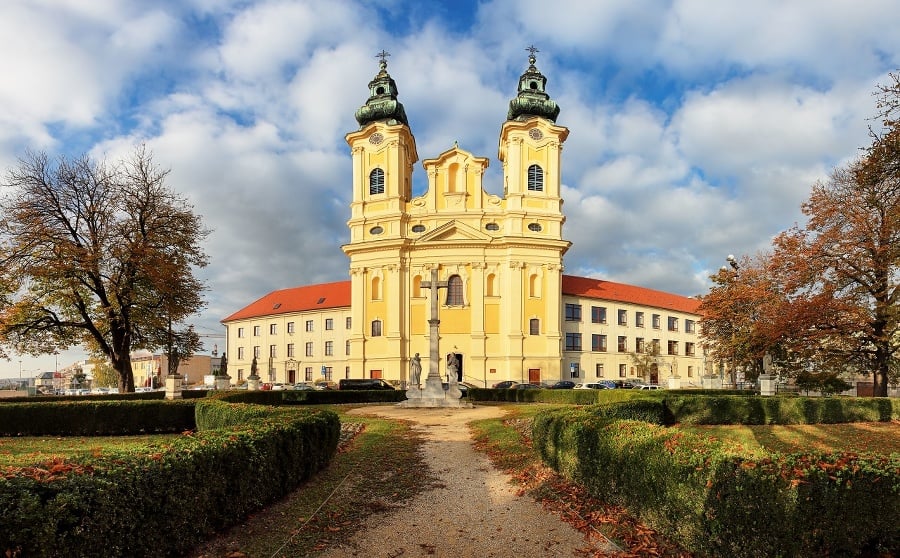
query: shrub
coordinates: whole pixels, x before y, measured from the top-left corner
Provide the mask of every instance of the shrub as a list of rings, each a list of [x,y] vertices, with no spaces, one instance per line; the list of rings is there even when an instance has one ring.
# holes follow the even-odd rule
[[[194,402],[188,401],[139,400],[81,400],[51,403],[43,401],[0,405],[0,436],[29,436],[46,435],[79,436],[117,435],[153,432],[177,432],[194,429]]]
[[[740,455],[712,439],[642,422],[609,419],[590,407],[579,410],[549,411],[539,414],[533,423],[534,445],[544,461],[565,476],[584,485],[592,495],[627,507],[629,511],[688,549],[702,555],[738,557],[856,555],[868,550],[900,548],[900,528],[895,520],[900,514],[900,455],[867,458],[850,454],[770,456],[763,452]]]

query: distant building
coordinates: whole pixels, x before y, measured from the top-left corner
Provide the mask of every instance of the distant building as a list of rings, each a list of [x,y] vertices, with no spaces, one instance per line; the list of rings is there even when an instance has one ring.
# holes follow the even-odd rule
[[[349,258],[350,280],[275,291],[225,318],[229,372],[236,383],[247,378],[254,357],[263,382],[307,382],[319,379],[380,378],[402,383],[407,378],[410,359],[418,352],[428,370],[430,303],[432,296],[439,296],[441,362],[452,351],[460,362],[460,380],[488,386],[500,380],[531,382],[564,380],[637,379],[656,383],[676,374],[689,382],[702,376],[703,358],[699,353],[697,301],[687,297],[596,279],[563,275],[563,256],[571,244],[564,239],[561,188],[561,154],[569,130],[555,123],[560,109],[545,91],[546,78],[537,70],[533,54],[500,130],[498,157],[503,167],[503,197],[484,192],[481,179],[490,162],[456,146],[422,163],[428,178],[428,190],[423,196],[412,196],[412,171],[418,159],[416,143],[385,62],[369,85],[370,98],[355,114],[361,128],[346,135],[352,156],[352,178],[348,242],[342,249]],[[650,370],[637,370],[630,353],[657,346],[660,354]]]

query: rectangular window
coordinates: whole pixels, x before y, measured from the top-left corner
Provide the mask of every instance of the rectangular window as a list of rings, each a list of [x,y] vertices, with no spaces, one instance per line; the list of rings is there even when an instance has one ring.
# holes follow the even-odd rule
[[[686,319],[685,320],[685,332],[688,333],[695,333],[696,326],[694,320]]]
[[[242,338],[245,336],[245,332],[243,327],[239,327],[237,330],[237,336],[238,338]]]
[[[652,350],[655,354],[659,354],[660,352],[660,340],[658,339],[653,339],[652,342]]]
[[[287,323],[287,333],[292,335],[295,331],[295,325],[293,321]]]
[[[597,363],[595,366],[595,377],[599,378],[604,376],[604,365],[601,363]]]
[[[253,336],[260,336],[260,326],[256,325],[258,326],[253,326]]]
[[[655,329],[660,329],[660,315],[656,314],[652,314],[652,327]]]
[[[379,320],[374,320],[371,324],[371,337],[378,337],[382,335],[382,322]]]
[[[305,356],[309,357],[314,356],[313,350],[313,342],[306,342],[305,347]]]
[[[304,371],[304,373],[305,381],[309,382],[313,380],[313,368],[311,367],[306,367]]]
[[[253,349],[253,357],[258,359],[260,356],[260,347],[258,346],[254,346]]]
[[[244,347],[238,347],[237,352],[237,359],[239,360],[243,360],[244,358]]]
[[[644,326],[644,312],[636,312],[635,317],[635,323],[636,327],[643,328]]]
[[[350,378],[350,368],[349,366],[345,366],[345,378],[348,379]]]
[[[626,377],[627,371],[627,365],[625,364],[619,364],[619,377]]]
[[[617,347],[618,352],[627,352],[627,337],[625,336],[618,336]]]
[[[644,353],[645,351],[645,345],[644,338],[640,337],[639,336],[636,340],[635,347],[635,351],[638,353]]]
[[[581,305],[568,303],[565,306],[565,321],[581,321]]]
[[[345,328],[349,330],[350,328],[351,330],[352,323],[352,319],[351,317],[347,317],[345,321]]]
[[[331,318],[326,318],[325,323],[325,330],[332,330],[334,329],[333,324],[333,319]]]
[[[571,363],[570,362],[570,366],[571,376],[573,378],[579,378],[580,376],[580,367],[579,363],[575,362]]]
[[[688,377],[693,377],[693,366],[690,365],[687,367],[687,371]]]
[[[277,333],[277,324],[273,323],[270,325],[269,331],[270,335],[276,335]]]
[[[624,326],[627,325],[627,311],[623,309],[621,309],[617,311],[618,317],[617,321],[618,325]]]
[[[243,381],[244,378],[243,377],[244,370],[242,369],[238,369],[237,376],[237,380],[239,383]]]
[[[345,343],[345,354],[349,356],[351,353],[351,344],[350,340],[346,340]]]
[[[308,332],[313,332],[314,330],[313,324],[313,320],[307,320],[305,323],[305,331]]]
[[[685,355],[690,356],[694,356],[695,354],[695,344],[692,342],[686,342],[685,345]]]
[[[287,346],[287,357],[292,359],[295,355],[295,347],[294,343],[289,343]]]
[[[325,344],[325,355],[328,356],[333,356],[333,341],[326,341]]]
[[[592,351],[597,352],[607,352],[607,335],[603,334],[592,334]]]
[[[529,331],[530,335],[540,335],[540,320],[536,318],[532,318],[529,322]]]
[[[603,324],[607,323],[606,308],[602,307],[592,306],[591,311],[592,323],[596,323]]]
[[[672,316],[668,317],[668,330],[671,331],[678,331],[678,318],[676,317],[670,317]]]
[[[277,356],[276,349],[276,345],[270,345],[269,356],[271,358],[276,358]]]
[[[579,333],[566,333],[566,343],[565,350],[570,351],[582,351],[581,334]]]
[[[332,367],[328,366],[329,367],[323,367],[324,371],[324,375],[325,379],[330,381],[332,379],[332,375],[333,371]]]
[[[669,340],[667,346],[667,350],[669,355],[677,355],[678,353],[678,343],[677,341],[673,341]]]

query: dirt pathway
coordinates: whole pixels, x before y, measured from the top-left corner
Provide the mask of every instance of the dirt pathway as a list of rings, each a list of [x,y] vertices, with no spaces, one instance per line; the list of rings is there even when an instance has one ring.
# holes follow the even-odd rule
[[[540,504],[527,496],[518,496],[508,476],[494,469],[486,456],[474,450],[467,425],[470,421],[503,416],[503,409],[494,406],[476,407],[472,409],[413,409],[390,406],[376,406],[357,409],[351,413],[412,421],[427,439],[423,449],[427,467],[443,481],[436,488],[425,491],[408,502],[400,509],[371,517],[352,538],[322,554],[326,558],[360,556],[376,558],[447,557],[511,558],[589,556],[599,549],[584,539],[583,535],[554,515],[543,510]]]

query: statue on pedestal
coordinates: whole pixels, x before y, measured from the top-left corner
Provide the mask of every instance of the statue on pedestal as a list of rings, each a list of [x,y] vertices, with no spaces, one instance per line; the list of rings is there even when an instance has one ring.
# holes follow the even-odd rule
[[[409,378],[410,388],[414,388],[418,389],[420,385],[421,374],[422,368],[419,353],[416,353],[414,357],[410,360],[410,373]]]

